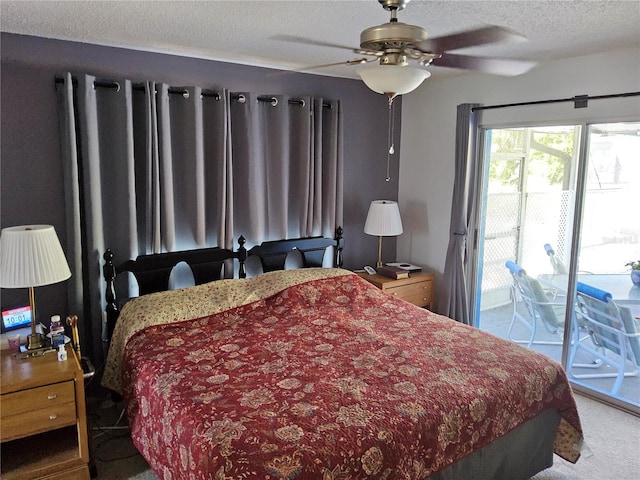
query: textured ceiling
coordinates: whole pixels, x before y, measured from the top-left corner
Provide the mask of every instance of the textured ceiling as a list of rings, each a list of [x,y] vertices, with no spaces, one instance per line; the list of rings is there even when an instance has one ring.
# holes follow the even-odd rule
[[[390,15],[374,0],[316,1],[310,0],[271,1],[22,1],[0,0],[0,29],[7,32],[174,54],[289,70],[349,60],[358,57],[347,48],[303,45],[276,39],[277,35],[290,35],[354,48],[359,45],[359,34],[365,28],[387,22]],[[541,62],[635,46],[640,48],[640,0],[539,1],[535,0],[473,0],[426,1],[414,0],[398,16],[401,22],[422,26],[433,37],[488,24],[508,27],[526,36],[528,41],[505,45],[500,44],[456,51],[460,53],[516,58]],[[354,67],[339,66],[308,70],[313,73],[355,78]],[[433,75],[451,74],[457,71],[430,66]]]

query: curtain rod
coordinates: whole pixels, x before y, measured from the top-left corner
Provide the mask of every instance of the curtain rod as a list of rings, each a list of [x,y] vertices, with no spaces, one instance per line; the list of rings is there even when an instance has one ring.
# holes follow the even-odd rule
[[[110,81],[94,80],[94,87],[109,88],[118,91],[120,90],[120,84],[115,81]],[[186,88],[173,87],[169,87],[168,92],[171,94],[179,94],[187,98],[189,97],[189,92]],[[208,97],[220,98],[219,92],[204,90],[202,90],[202,95]],[[138,91],[144,91],[145,87],[144,84],[138,83],[132,83],[132,89]],[[55,80],[55,84],[64,83],[65,79],[56,75]],[[72,83],[74,87],[77,87],[78,83],[76,78],[72,78]]]
[[[120,90],[120,84],[115,81],[108,81],[94,80],[94,87],[108,88]],[[181,95],[186,98],[189,98],[189,91],[183,87],[169,87],[168,93]],[[278,105],[278,100],[275,96],[262,95],[257,97],[257,101],[270,102],[274,107]],[[201,94],[204,97],[211,97],[217,100],[221,99],[219,92],[202,89]],[[307,104],[304,99],[289,99],[288,104],[303,107]],[[245,95],[241,94],[232,94],[230,98],[237,100],[242,104],[246,101]],[[138,91],[144,91],[146,87],[142,83],[134,83],[131,89]],[[64,77],[55,76],[55,84],[64,83]],[[76,78],[72,78],[72,84],[76,88],[78,83]],[[327,103],[323,103],[323,107],[331,109],[332,105]]]
[[[274,107],[278,105],[278,101],[277,97],[268,95],[262,95],[257,97],[257,101],[265,102],[269,102]],[[306,103],[304,99],[289,99],[288,102],[289,105],[296,105],[301,107],[305,107]],[[246,103],[246,96],[243,94],[231,94],[231,99],[236,100],[240,103]],[[323,102],[323,108],[333,109],[333,105],[332,104]]]
[[[269,102],[273,107],[277,106],[279,102],[277,97],[268,95],[262,95],[257,97],[257,100],[263,102]],[[289,105],[296,105],[301,107],[305,107],[306,103],[304,99],[289,99],[288,102]],[[236,100],[240,103],[246,103],[246,96],[243,94],[232,94],[230,99]],[[323,107],[333,108],[330,104],[323,103]]]
[[[589,100],[593,100],[630,97],[635,96],[640,96],[640,92],[626,92],[628,93],[612,94],[595,96],[583,95],[578,95],[570,98],[552,99],[515,103],[473,107],[472,111],[486,110],[519,106],[525,106],[545,104],[569,102],[574,102],[574,108],[586,108]]]

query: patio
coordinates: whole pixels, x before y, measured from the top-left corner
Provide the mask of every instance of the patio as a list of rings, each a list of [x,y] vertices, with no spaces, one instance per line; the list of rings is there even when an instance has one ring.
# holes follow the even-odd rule
[[[512,307],[510,303],[509,305],[482,310],[479,319],[479,328],[500,338],[508,339],[508,331],[512,316]],[[640,407],[640,376],[634,377],[626,377],[618,394],[614,397]],[[569,374],[569,379],[574,383],[582,385],[604,394],[609,395],[616,378],[580,379],[574,379]],[[562,345],[533,344],[532,349],[549,357],[561,363],[562,351]],[[542,327],[537,330],[536,341],[543,341],[562,342],[562,336],[557,334],[551,334]],[[512,332],[513,338],[520,339],[528,338],[529,332],[517,323]],[[576,358],[576,363],[589,363],[593,360],[580,352]],[[597,373],[614,372],[609,366],[604,365],[597,369]],[[576,373],[596,373],[583,369],[576,369]],[[633,366],[628,361],[630,371]],[[590,338],[582,341],[589,342]],[[522,348],[527,348],[525,343]]]

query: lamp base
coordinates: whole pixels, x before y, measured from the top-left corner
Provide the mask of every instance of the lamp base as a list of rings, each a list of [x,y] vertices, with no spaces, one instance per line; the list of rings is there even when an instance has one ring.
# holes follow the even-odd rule
[[[42,334],[37,333],[32,334],[28,335],[27,340],[27,350],[32,350],[39,349],[44,347]]]

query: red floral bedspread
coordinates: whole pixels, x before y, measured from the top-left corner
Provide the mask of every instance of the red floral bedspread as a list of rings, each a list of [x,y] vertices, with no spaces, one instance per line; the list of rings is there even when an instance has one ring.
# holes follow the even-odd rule
[[[293,285],[265,298],[203,318],[149,327],[128,339],[123,365],[124,394],[134,443],[162,479],[278,478],[287,479],[425,478],[499,437],[545,410],[554,407],[563,416],[556,440],[556,453],[572,461],[577,461],[581,429],[572,393],[562,367],[548,358],[389,296],[353,274]]]

